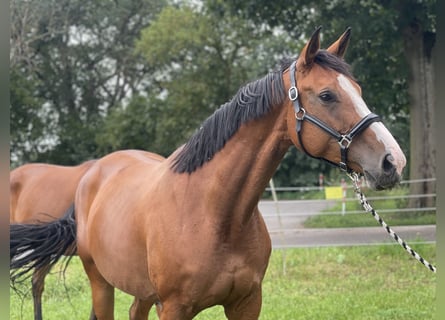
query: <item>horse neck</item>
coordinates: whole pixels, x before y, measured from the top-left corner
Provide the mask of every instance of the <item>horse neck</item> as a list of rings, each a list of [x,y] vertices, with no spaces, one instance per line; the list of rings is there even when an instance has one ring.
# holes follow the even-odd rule
[[[267,115],[242,125],[237,132],[215,156],[201,168],[190,175],[190,179],[196,179],[194,185],[202,185],[200,197],[208,200],[208,208],[213,206],[213,212],[222,217],[229,215],[241,223],[245,222],[252,214],[265,188],[291,144],[287,133],[286,108],[282,106],[276,106]]]

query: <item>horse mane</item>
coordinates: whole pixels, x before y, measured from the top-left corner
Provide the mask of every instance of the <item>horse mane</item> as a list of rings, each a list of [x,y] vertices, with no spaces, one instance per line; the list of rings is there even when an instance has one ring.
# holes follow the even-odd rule
[[[178,173],[191,173],[213,158],[215,154],[223,148],[226,143],[237,131],[241,125],[249,121],[257,119],[266,114],[275,106],[281,104],[287,96],[284,86],[282,74],[296,58],[286,58],[281,61],[280,67],[269,73],[262,78],[249,83],[243,87],[241,87],[232,99],[219,107],[212,115],[205,120],[199,128],[177,154],[173,160],[172,169]],[[315,62],[325,68],[329,68],[346,75],[352,78],[348,64],[336,56],[324,50],[320,50],[316,55]]]
[[[352,74],[350,69],[350,65],[341,58],[325,50],[319,50],[315,57],[314,62],[320,66],[326,69],[332,69],[336,71],[341,74],[343,74],[348,77],[355,81],[356,80]]]

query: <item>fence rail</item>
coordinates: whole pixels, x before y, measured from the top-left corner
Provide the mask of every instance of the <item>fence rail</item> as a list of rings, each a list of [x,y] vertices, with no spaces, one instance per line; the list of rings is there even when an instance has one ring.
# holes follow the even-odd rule
[[[303,228],[304,221],[308,218],[315,215],[342,215],[365,214],[359,206],[353,208],[349,206],[348,210],[332,211],[332,207],[339,204],[348,202],[358,202],[353,196],[352,186],[339,183],[336,185],[347,189],[349,195],[336,199],[320,199],[325,193],[325,186],[281,187],[275,187],[272,180],[269,187],[265,190],[272,196],[272,200],[260,200],[260,209],[271,234],[273,248],[280,248],[284,249],[294,247],[362,245],[391,244],[398,244],[389,239],[384,231],[378,226],[350,228]],[[418,194],[408,194],[409,184],[416,183],[434,183],[436,178],[407,180],[401,182],[402,192],[384,191],[379,191],[378,194],[367,195],[367,199],[375,204],[376,210],[382,214],[390,213],[431,212],[436,212],[435,201],[431,205],[420,207],[408,207],[409,202],[413,199],[421,199],[436,198],[435,185],[432,193]],[[435,243],[435,224],[419,226],[394,226],[402,238],[412,243]],[[318,198],[307,199],[307,193]],[[279,194],[286,191],[286,196]],[[365,194],[369,192],[363,187]],[[336,187],[331,184],[327,187]]]
[[[312,186],[290,187],[273,187],[273,188],[276,192],[297,191],[301,192],[310,191],[320,191],[324,190],[325,186],[321,186]],[[419,183],[428,182],[436,182],[436,178],[426,178],[424,179],[403,180],[399,183],[402,185],[407,184]],[[268,186],[265,190],[265,191],[270,192],[272,192],[272,187]],[[340,186],[340,183],[336,184],[330,183],[326,186]],[[353,188],[352,184],[347,184],[348,189],[352,189]]]
[[[326,187],[342,186],[349,191],[353,188],[352,184],[339,183],[335,185],[331,183],[327,186],[313,186],[291,187],[275,187],[271,179],[270,187],[266,188],[266,192],[270,192],[274,201],[283,204],[287,201],[303,200],[307,203],[324,203],[329,200],[333,203],[342,203],[343,207],[342,211],[327,211],[322,214],[353,214],[362,213],[362,210],[345,210],[345,203],[350,202],[355,202],[358,200],[354,197],[347,197],[346,192],[342,198],[326,200],[328,199],[305,199],[298,195],[307,192],[313,191],[324,192]],[[368,201],[377,202],[387,200],[397,200],[420,199],[431,198],[435,199],[437,195],[436,193],[415,194],[401,194],[397,195],[385,194],[385,191],[378,191],[383,195],[373,196],[367,196]],[[379,208],[378,212],[385,213],[402,212],[406,213],[411,212],[419,212],[436,211],[436,206],[429,206],[427,207],[384,208]],[[416,183],[432,183],[436,182],[436,177],[431,178],[410,180],[402,180],[400,183],[404,189],[408,185]],[[295,198],[292,200],[279,199],[279,192],[295,192]],[[276,212],[279,214],[287,216],[304,216],[300,213]]]

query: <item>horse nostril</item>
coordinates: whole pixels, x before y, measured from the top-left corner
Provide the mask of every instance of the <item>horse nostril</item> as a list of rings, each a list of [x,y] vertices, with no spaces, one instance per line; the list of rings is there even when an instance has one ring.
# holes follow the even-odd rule
[[[391,154],[387,154],[384,158],[383,163],[383,171],[387,174],[392,174],[395,170],[394,161],[395,161],[394,157]]]

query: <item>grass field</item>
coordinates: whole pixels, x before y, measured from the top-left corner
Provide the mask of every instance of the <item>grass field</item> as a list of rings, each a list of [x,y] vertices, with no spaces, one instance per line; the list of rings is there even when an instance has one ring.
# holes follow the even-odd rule
[[[370,246],[288,249],[284,251],[274,249],[263,285],[263,306],[260,319],[280,320],[305,319],[349,319],[358,320],[377,319],[386,320],[435,319],[435,286],[436,276],[407,254],[398,245],[383,245],[381,246]],[[44,319],[88,319],[91,304],[89,286],[78,257],[71,261],[65,276],[65,287],[59,274],[55,273],[47,277],[43,306]],[[33,319],[31,295],[29,291],[30,286],[26,285],[21,288],[29,293],[22,299],[11,290],[10,319]],[[128,319],[128,309],[132,301],[131,297],[116,291],[115,319]],[[206,320],[225,319],[222,307],[214,307],[199,314],[195,319]],[[435,245],[420,244],[411,246],[431,262],[435,262]],[[150,318],[157,319],[153,309]],[[285,274],[283,270],[283,260],[285,264]]]
[[[343,215],[339,214],[322,214],[310,217],[304,222],[304,228],[340,228],[363,227],[374,227],[379,226],[379,224],[370,213],[363,212],[361,213],[347,214]],[[393,226],[422,225],[432,225],[436,224],[436,214],[434,211],[430,212],[423,212],[420,214],[414,212],[404,213],[391,212],[385,213],[380,213],[378,209],[376,209],[378,213],[381,217],[388,225]]]

